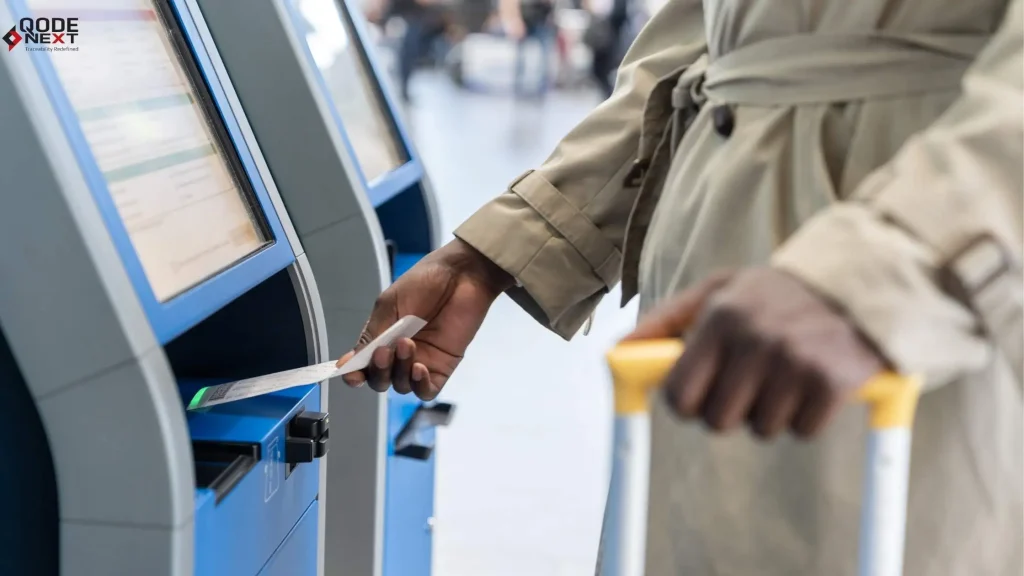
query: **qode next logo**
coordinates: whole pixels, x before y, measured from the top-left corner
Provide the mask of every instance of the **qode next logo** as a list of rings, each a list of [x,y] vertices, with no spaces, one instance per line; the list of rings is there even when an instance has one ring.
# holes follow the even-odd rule
[[[79,47],[74,45],[79,33],[79,17],[40,17],[38,18],[23,18],[2,37],[3,41],[8,45],[8,52],[23,42],[26,50],[56,51],[77,51]]]

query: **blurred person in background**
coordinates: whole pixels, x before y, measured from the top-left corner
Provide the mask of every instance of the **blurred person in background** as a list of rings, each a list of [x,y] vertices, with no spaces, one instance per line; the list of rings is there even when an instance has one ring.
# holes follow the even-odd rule
[[[631,338],[686,336],[688,348],[668,379],[666,399],[653,413],[647,573],[699,576],[855,575],[865,426],[863,411],[838,409],[865,380],[884,368],[922,377],[927,386],[914,421],[904,573],[915,576],[1020,576],[1024,570],[1024,402],[1022,326],[1024,219],[1024,0],[805,0],[801,2],[738,2],[669,0],[640,33],[621,65],[613,94],[565,137],[543,165],[524,174],[455,230],[456,239],[423,259],[380,296],[358,342],[362,347],[405,314],[429,321],[416,337],[376,351],[369,369],[346,376],[347,383],[434,399],[454,372],[495,299],[504,292],[545,327],[568,339],[588,323],[598,302],[621,280],[624,303],[638,294],[645,317]],[[812,443],[777,437],[787,431]],[[725,434],[745,426],[754,434]]]
[[[432,55],[436,41],[445,38],[450,31],[451,9],[440,0],[380,0],[375,6],[367,9],[368,18],[373,22],[375,17],[381,24],[392,18],[401,18],[405,25],[405,29],[399,44],[396,56],[398,70],[400,95],[404,102],[410,102],[409,83],[414,72],[424,57]],[[384,2],[388,3],[386,7],[382,6]]]
[[[607,98],[611,96],[614,86],[614,76],[623,58],[625,49],[623,39],[629,19],[629,0],[612,0],[611,10],[606,14],[600,14],[593,6],[595,0],[583,0],[583,7],[591,16],[591,22],[584,35],[584,43],[591,49],[592,55],[591,73],[603,97]]]
[[[513,88],[516,95],[542,97],[547,93],[551,80],[550,62],[557,48],[556,43],[558,33],[554,18],[554,0],[499,0],[499,16],[506,34],[517,43],[514,70],[514,81]],[[526,88],[526,49],[531,41],[538,45],[540,53],[540,73],[536,86],[532,89]]]

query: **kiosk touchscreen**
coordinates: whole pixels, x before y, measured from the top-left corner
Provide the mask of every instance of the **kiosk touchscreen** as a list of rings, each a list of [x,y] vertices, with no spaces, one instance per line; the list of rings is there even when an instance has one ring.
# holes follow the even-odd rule
[[[197,0],[209,26],[315,272],[322,296],[332,356],[339,356],[353,346],[378,294],[396,277],[437,245],[440,234],[431,185],[365,40],[361,15],[341,0],[249,0],[241,11],[234,0]],[[339,433],[332,444],[328,475],[326,575],[331,576],[414,576],[430,574],[434,492],[433,425],[446,423],[452,414],[450,404],[421,404],[411,395],[378,395],[366,389],[350,390],[340,383],[332,389],[330,410]],[[363,473],[375,470],[374,482]]]
[[[4,442],[0,484],[6,500],[0,520],[0,574],[22,576],[171,575],[314,576],[323,570],[324,469],[318,459],[326,453],[329,439],[326,393],[317,383],[200,411],[186,412],[185,402],[202,386],[305,365],[327,359],[323,312],[308,261],[196,6],[185,0],[9,0],[0,4],[0,21],[16,23],[4,38],[10,50],[0,58],[0,172],[6,176],[0,207],[0,424],[9,439],[29,434],[25,442]]]
[[[435,247],[439,230],[432,189],[396,106],[366,45],[361,13],[350,10],[345,0],[286,0],[287,23],[291,27],[298,43],[299,55],[311,69],[311,80],[323,94],[328,119],[337,124],[344,147],[355,160],[355,175],[367,197],[375,208],[387,239],[397,244],[398,252],[410,254],[428,251]],[[411,225],[421,228],[409,231]],[[412,205],[414,200],[423,207]]]
[[[344,126],[346,141],[354,154],[362,176],[367,183],[379,183],[381,179],[410,162],[411,158],[368,60],[364,55],[352,21],[334,0],[298,0],[291,5],[291,14],[301,38],[306,44],[313,62],[319,72],[331,103]]]

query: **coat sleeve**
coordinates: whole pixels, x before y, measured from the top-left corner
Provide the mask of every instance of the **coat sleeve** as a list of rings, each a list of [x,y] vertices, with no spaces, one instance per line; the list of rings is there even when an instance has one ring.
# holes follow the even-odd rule
[[[962,79],[962,96],[932,125],[908,140],[892,161],[869,176],[855,192],[852,202],[837,204],[810,221],[776,252],[773,264],[796,275],[842,308],[901,373],[922,375],[931,388],[986,368],[1000,352],[1020,380],[1022,357],[1022,212],[1024,208],[1024,104],[1021,0],[1011,0],[1001,27]]]
[[[593,111],[562,140],[542,166],[519,177],[504,194],[486,204],[455,231],[455,235],[478,250],[518,280],[518,285],[507,293],[539,322],[568,340],[579,329],[605,293],[619,281],[622,243],[636,190],[624,190],[623,180],[637,157],[646,100],[660,79],[696,60],[705,50],[703,13],[700,0],[671,0],[650,20],[634,42],[619,69],[613,95]]]

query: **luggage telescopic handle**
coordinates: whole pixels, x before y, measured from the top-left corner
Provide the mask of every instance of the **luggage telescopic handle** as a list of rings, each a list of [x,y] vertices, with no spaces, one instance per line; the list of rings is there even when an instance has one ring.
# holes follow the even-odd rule
[[[613,379],[616,418],[611,488],[603,538],[602,576],[642,576],[644,572],[644,557],[650,449],[649,426],[650,398],[683,353],[684,347],[680,339],[623,342],[608,352],[607,360]],[[858,574],[862,576],[898,576],[902,574],[910,450],[910,433],[921,387],[919,380],[890,373],[882,373],[872,378],[857,392],[856,399],[868,405],[870,433],[868,441],[863,494]]]

